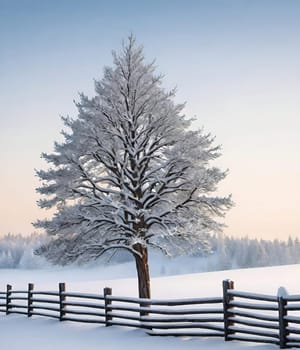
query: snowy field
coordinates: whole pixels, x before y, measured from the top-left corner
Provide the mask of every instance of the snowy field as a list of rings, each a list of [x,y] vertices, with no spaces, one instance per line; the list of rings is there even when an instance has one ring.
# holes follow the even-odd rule
[[[248,348],[262,350],[279,348],[277,346],[252,343],[244,343],[236,341],[226,343],[220,338],[196,338],[152,337],[145,334],[143,330],[139,330],[114,327],[107,328],[97,325],[90,325],[67,322],[61,323],[55,320],[38,317],[28,319],[24,316],[14,315],[0,315],[1,346],[8,347],[12,350],[23,349],[42,350],[63,349],[68,350],[85,349],[90,350],[103,348],[116,349],[129,349],[142,348],[143,350],[152,349],[241,349]],[[300,294],[300,265],[289,265],[284,266],[253,269],[233,270],[193,274],[166,276],[160,276],[152,278],[152,298],[170,298],[222,296],[222,279],[231,279],[235,281],[235,288],[241,290],[276,295],[279,287],[284,286],[290,294]],[[67,282],[67,290],[101,293],[105,286],[113,287],[113,295],[136,296],[137,292],[134,266],[129,263],[125,264],[108,267],[80,268],[28,270],[15,269],[0,270],[0,289],[5,290],[6,283],[12,284],[14,288],[26,288],[28,282],[34,282],[36,289],[50,289],[57,290],[57,283],[62,282]]]

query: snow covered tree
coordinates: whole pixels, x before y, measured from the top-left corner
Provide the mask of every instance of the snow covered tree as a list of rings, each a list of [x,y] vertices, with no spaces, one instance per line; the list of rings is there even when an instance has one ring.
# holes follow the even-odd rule
[[[41,208],[56,207],[56,211],[51,219],[37,221],[34,227],[43,228],[53,237],[48,244],[39,249],[39,253],[54,263],[66,264],[77,260],[82,262],[97,258],[108,250],[122,248],[130,252],[135,259],[139,284],[139,297],[150,298],[150,280],[148,262],[148,247],[158,248],[167,254],[197,248],[204,245],[210,232],[220,230],[222,226],[215,218],[222,217],[231,204],[230,197],[220,197],[213,195],[219,182],[227,175],[218,168],[209,166],[209,162],[219,156],[220,146],[213,146],[214,138],[200,130],[191,130],[192,120],[185,117],[182,113],[184,105],[174,103],[175,91],[166,92],[161,86],[162,77],[155,74],[154,63],[145,63],[142,49],[131,35],[119,53],[113,53],[114,68],[105,67],[103,79],[95,82],[96,97],[90,98],[81,93],[80,102],[76,104],[79,112],[77,119],[63,118],[64,123],[71,131],[63,131],[64,142],[55,144],[54,153],[41,155],[52,166],[47,170],[36,171],[43,184],[37,190],[43,197],[38,203]]]

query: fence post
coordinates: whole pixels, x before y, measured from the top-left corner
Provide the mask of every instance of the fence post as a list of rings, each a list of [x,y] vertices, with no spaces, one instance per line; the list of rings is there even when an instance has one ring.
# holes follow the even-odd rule
[[[11,302],[12,286],[8,284],[7,283],[6,294],[6,315],[7,315],[11,312],[8,310],[12,307],[10,306]]]
[[[287,305],[287,301],[283,296],[279,296],[278,299],[279,322],[279,342],[280,348],[286,348],[287,338],[288,333],[287,329],[288,323],[285,318],[286,315],[287,317],[287,311],[285,307]]]
[[[64,306],[64,302],[66,298],[64,294],[66,288],[65,287],[65,283],[59,283],[59,309],[60,315],[59,317],[60,321],[63,321],[63,318],[65,315],[66,314]]]
[[[33,294],[34,284],[32,283],[28,283],[28,297],[27,312],[27,316],[30,317],[32,316],[33,306],[32,308],[33,300],[32,302]]]
[[[230,280],[224,280],[223,283],[223,303],[224,323],[224,337],[225,341],[229,341],[233,339],[230,339],[229,335],[234,333],[231,329],[230,331],[230,326],[231,326],[235,325],[233,321],[228,318],[232,316],[232,313],[227,310],[230,308],[230,303],[233,299],[233,297],[232,296],[228,294],[228,290],[233,290],[234,288],[234,282]]]
[[[105,287],[103,293],[104,297],[105,309],[105,326],[107,327],[112,325],[108,322],[112,320],[112,316],[108,313],[112,311],[111,306],[111,300],[108,298],[106,297],[112,295],[112,289],[108,287]]]

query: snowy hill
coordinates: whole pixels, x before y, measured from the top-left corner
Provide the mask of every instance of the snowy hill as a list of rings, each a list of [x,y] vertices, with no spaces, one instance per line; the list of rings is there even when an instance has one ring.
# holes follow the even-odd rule
[[[24,316],[6,315],[0,315],[1,341],[3,345],[9,345],[12,350],[23,348],[36,350],[41,348],[48,349],[99,349],[99,343],[103,347],[107,346],[111,349],[128,349],[141,347],[146,350],[151,349],[197,349],[201,348],[210,349],[240,349],[253,346],[258,350],[277,349],[277,346],[246,343],[237,341],[226,343],[221,339],[179,338],[164,338],[147,336],[144,331],[112,327],[108,329],[102,326],[77,324],[35,317],[28,319]],[[290,294],[300,294],[300,286],[296,277],[300,274],[300,265],[288,265],[279,267],[222,271],[207,273],[152,277],[152,297],[157,298],[172,298],[220,296],[222,292],[221,285],[223,279],[232,279],[239,290],[276,295],[279,287],[284,286]],[[77,291],[88,291],[100,293],[105,286],[113,287],[113,295],[120,295],[137,296],[135,275],[132,264],[124,264],[105,268],[77,268],[38,270],[1,270],[0,289],[4,291],[6,283],[11,283],[14,287],[25,288],[28,282],[33,282],[40,289],[57,289],[58,282],[66,281],[68,290]]]

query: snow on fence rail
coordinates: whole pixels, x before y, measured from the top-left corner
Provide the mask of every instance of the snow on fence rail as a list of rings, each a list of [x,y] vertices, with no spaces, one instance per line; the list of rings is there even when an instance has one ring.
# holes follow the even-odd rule
[[[235,290],[233,281],[225,280],[223,284],[223,296],[212,298],[198,298],[159,300],[113,296],[111,288],[104,288],[103,294],[91,294],[66,291],[65,283],[60,283],[57,291],[36,291],[33,284],[29,282],[27,290],[14,290],[11,285],[7,285],[6,291],[0,291],[0,313],[8,314],[23,314],[29,317],[36,316],[52,317],[64,321],[85,322],[102,324],[106,326],[125,326],[145,329],[149,335],[170,336],[215,336],[224,337],[225,341],[237,340],[276,344],[281,348],[300,347],[300,295],[284,295],[274,296],[244,292]]]

